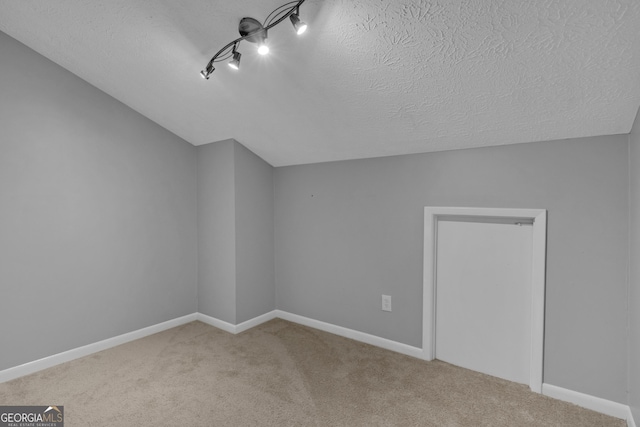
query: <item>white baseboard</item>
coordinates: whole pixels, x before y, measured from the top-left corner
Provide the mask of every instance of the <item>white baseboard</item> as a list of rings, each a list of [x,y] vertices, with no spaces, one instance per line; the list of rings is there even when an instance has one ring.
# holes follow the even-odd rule
[[[542,386],[542,394],[546,396],[574,404],[603,414],[622,419],[627,420],[629,426],[629,418],[631,414],[629,406],[619,403],[570,390],[544,383]],[[631,422],[635,425],[631,415]]]
[[[230,333],[235,334],[245,331],[275,318],[278,318],[351,339],[400,353],[418,358],[423,358],[423,352],[421,348],[414,347],[394,341],[361,332],[338,326],[280,310],[274,310],[239,324],[235,325],[201,313],[196,314],[198,320],[222,330]]]
[[[236,325],[215,318],[201,313],[195,313],[84,346],[1,371],[0,378],[1,383],[101,351],[197,320],[233,334],[238,334],[273,319],[278,318],[372,345],[417,358],[424,358],[423,349],[376,336],[279,310],[274,310],[257,317]],[[636,427],[630,406],[544,383],[542,387],[542,394],[560,400],[564,401],[611,416],[626,420],[629,427]]]
[[[234,325],[201,313],[194,313],[114,337],[80,347],[0,371],[0,383],[6,382],[27,375],[76,359],[138,339],[197,320],[233,334],[245,331],[276,317],[276,312],[272,311],[239,324]]]
[[[245,331],[275,318],[276,318],[275,310],[236,325],[235,325],[201,313],[196,313],[196,319],[204,323],[208,324],[217,328],[233,334],[237,334]]]
[[[104,350],[135,340],[169,329],[197,320],[195,313],[144,328],[70,350],[20,365],[15,367],[0,371],[0,383],[6,382],[45,369]]]
[[[4,382],[48,368],[69,361],[82,357],[184,324],[197,320],[217,328],[233,334],[238,334],[275,318],[279,318],[365,343],[403,354],[419,358],[423,357],[422,349],[361,332],[279,310],[274,310],[236,325],[221,320],[198,312],[145,328],[57,354],[1,371],[0,372],[0,383]]]
[[[419,348],[365,333],[338,326],[280,310],[275,310],[276,317],[289,321],[344,337],[375,346],[403,354],[418,358],[423,358],[423,350]]]
[[[276,318],[276,310],[272,311],[264,314],[244,322],[237,325],[236,328],[236,333],[240,333],[259,325],[266,322]]]
[[[198,312],[196,315],[196,320],[200,321],[209,325],[230,333],[235,334],[235,330],[236,326],[232,324],[218,319]]]
[[[627,417],[626,418],[628,427],[636,427],[636,425],[633,414],[630,407],[627,407],[628,409]]]

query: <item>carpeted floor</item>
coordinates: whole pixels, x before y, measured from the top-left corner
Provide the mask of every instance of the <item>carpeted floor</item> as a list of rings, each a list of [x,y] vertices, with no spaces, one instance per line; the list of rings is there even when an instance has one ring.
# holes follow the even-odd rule
[[[437,426],[573,426],[624,427],[626,422],[530,392],[528,387],[460,368],[438,361],[426,362],[299,325],[276,319],[238,335],[232,335],[200,322],[194,322],[27,376],[0,385],[0,405],[64,405],[66,427],[109,426]]]

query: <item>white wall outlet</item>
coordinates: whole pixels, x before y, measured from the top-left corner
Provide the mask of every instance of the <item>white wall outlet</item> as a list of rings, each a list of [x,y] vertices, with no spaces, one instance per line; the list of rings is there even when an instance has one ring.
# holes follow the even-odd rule
[[[391,312],[392,310],[391,300],[391,296],[387,295],[382,295],[382,310],[385,311]]]

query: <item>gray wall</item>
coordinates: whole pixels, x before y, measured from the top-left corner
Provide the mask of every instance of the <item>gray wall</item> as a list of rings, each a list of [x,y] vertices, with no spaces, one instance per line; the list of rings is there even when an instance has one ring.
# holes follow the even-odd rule
[[[415,346],[421,346],[423,245],[423,206],[454,206],[536,208],[548,209],[548,232],[545,358],[544,382],[622,403],[627,403],[627,324],[628,136],[622,135],[414,155],[285,167],[275,169],[275,213],[276,305],[279,309]],[[380,311],[380,294],[392,295],[393,313]]]
[[[237,324],[275,309],[273,206],[273,168],[234,139],[198,147],[198,246],[199,250],[198,311],[232,324]]]
[[[232,324],[236,323],[236,252],[235,191],[234,140],[228,140],[197,147],[198,206],[198,312],[205,314]]]
[[[0,32],[0,344],[0,370],[192,313],[196,310],[197,273],[195,148],[84,81]]]
[[[636,423],[640,423],[640,261],[640,214],[640,113],[638,115],[629,138],[630,178],[630,259],[629,320],[629,404],[631,406]]]
[[[237,324],[251,319],[275,309],[274,244],[273,168],[273,167],[240,144],[235,143],[236,219],[236,286]]]

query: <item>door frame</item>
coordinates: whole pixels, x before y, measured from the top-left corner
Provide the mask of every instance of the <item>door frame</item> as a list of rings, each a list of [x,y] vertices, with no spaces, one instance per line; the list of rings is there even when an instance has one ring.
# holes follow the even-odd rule
[[[511,218],[533,221],[532,239],[531,312],[531,345],[530,376],[529,385],[532,391],[542,394],[543,365],[544,325],[546,258],[546,233],[547,211],[543,209],[514,209],[492,208],[446,207],[424,207],[424,252],[423,285],[423,330],[422,343],[423,359],[432,361],[435,357],[436,297],[436,272],[437,224],[440,217],[467,217],[471,219],[494,218]]]

